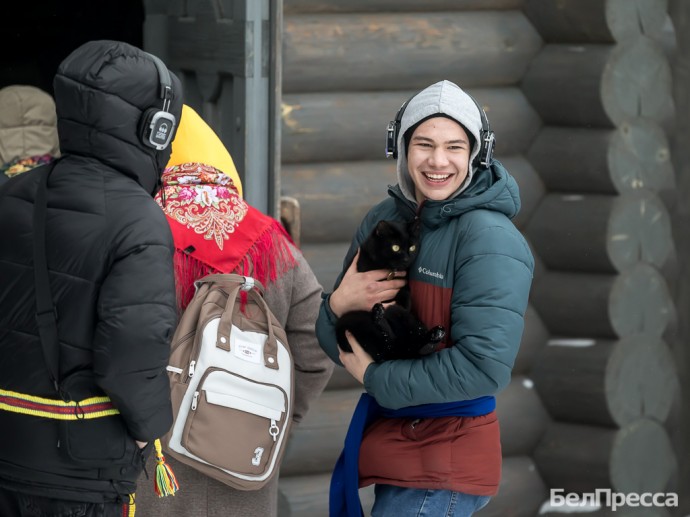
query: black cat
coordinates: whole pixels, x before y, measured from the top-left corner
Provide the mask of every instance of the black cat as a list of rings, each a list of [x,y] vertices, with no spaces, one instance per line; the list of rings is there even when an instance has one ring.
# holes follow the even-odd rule
[[[397,294],[392,305],[386,308],[380,303],[375,304],[371,311],[358,310],[345,313],[336,321],[336,336],[340,348],[348,352],[352,351],[345,334],[346,329],[354,336],[362,347],[377,362],[393,359],[415,358],[433,351],[435,347],[446,335],[443,326],[437,326],[429,330],[411,311],[411,300],[409,287],[405,285]],[[418,252],[420,227],[419,220],[408,223],[393,221],[380,221],[371,233],[361,244],[357,267],[359,272],[381,269],[387,269],[393,271],[405,271],[413,263]]]

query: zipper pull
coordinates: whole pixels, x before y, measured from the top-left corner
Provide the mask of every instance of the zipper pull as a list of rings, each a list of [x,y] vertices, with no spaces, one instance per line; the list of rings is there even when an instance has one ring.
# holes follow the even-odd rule
[[[191,408],[192,411],[195,411],[197,409],[199,393],[198,391],[195,391],[193,397]]]
[[[273,438],[273,442],[277,441],[277,437],[280,431],[279,427],[277,425],[276,421],[273,419],[271,419],[271,425],[269,429],[269,433]]]
[[[193,377],[195,369],[196,361],[194,360],[192,360],[189,365],[189,369],[188,376],[189,378]]]

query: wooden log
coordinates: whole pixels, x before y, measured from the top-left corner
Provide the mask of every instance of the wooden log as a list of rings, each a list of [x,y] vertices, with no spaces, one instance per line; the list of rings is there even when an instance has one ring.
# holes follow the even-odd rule
[[[300,476],[284,476],[281,470],[278,493],[278,517],[329,517],[328,503],[330,480],[330,473]],[[373,486],[362,488],[359,492],[365,516],[369,516],[374,500]]]
[[[641,37],[620,45],[592,44],[573,45],[547,44],[533,61],[522,82],[522,87],[527,97],[545,122],[550,125],[585,126],[611,128],[633,118],[644,117],[661,123],[672,117],[674,111],[671,90],[671,73],[669,64],[659,45],[649,38]]]
[[[666,16],[667,0],[560,0],[556,2],[544,2],[540,0],[528,0],[524,10],[545,41],[559,43],[611,43],[645,35],[652,37],[662,34]]]
[[[546,192],[543,182],[528,160],[521,155],[515,155],[503,157],[503,155],[497,155],[497,157],[515,179],[518,184],[520,193],[521,205],[520,211],[512,221],[518,229],[523,229],[530,220]]]
[[[284,26],[283,93],[326,91],[364,91],[423,88],[438,80],[449,79],[465,87],[514,85],[522,78],[528,65],[541,46],[541,39],[521,11],[476,11],[456,13],[390,14],[295,15],[286,17]]]
[[[499,492],[484,509],[476,514],[482,517],[533,517],[541,504],[548,496],[547,489],[532,460],[527,456],[504,457]],[[278,501],[279,517],[327,517],[330,474],[322,474],[298,476],[284,476],[281,470]],[[360,488],[360,496],[365,516],[369,516],[374,499],[373,487]]]
[[[282,195],[296,198],[299,202],[302,216],[301,233],[302,243],[321,243],[351,241],[357,227],[370,208],[387,197],[387,186],[397,183],[396,164],[391,160],[283,165],[281,179]],[[502,162],[516,178],[526,186],[522,195],[522,214],[517,217],[526,219],[536,206],[540,199],[543,191],[540,181],[529,162],[519,157],[506,157]]]
[[[567,492],[592,493],[598,488],[611,488],[616,491],[626,493],[663,492],[676,471],[677,461],[666,431],[659,423],[649,419],[640,419],[618,429],[553,422],[548,425],[546,433],[534,453],[534,461],[548,486],[562,488]]]
[[[659,125],[645,119],[637,119],[621,123],[615,130],[547,126],[542,129],[527,153],[527,157],[540,176],[549,191],[587,193],[615,194],[633,189],[645,188],[656,192],[674,187],[674,173],[668,139]]]
[[[589,195],[571,194],[549,194],[544,197],[532,216],[525,230],[547,268],[558,270],[610,273],[627,269],[641,260],[660,268],[666,262],[673,250],[673,242],[670,217],[662,201],[652,192],[644,189],[627,192],[618,196],[593,194]]]
[[[479,517],[534,517],[543,501],[548,497],[547,489],[532,459],[526,456],[515,456],[503,458],[502,474],[498,493],[485,508],[475,514]]]
[[[497,395],[497,412],[500,420],[502,453],[504,457],[513,456],[530,455],[541,439],[545,431],[549,417],[534,387],[534,383],[529,377],[518,375],[513,377],[508,387]]]
[[[672,356],[667,346],[660,337],[651,335],[635,335],[619,340],[567,339],[552,339],[537,357],[531,375],[541,399],[549,413],[555,420],[602,426],[624,426],[644,417],[663,423],[667,420],[680,385]]]
[[[283,0],[285,15],[313,13],[394,12],[415,12],[485,10],[494,10],[521,9],[526,0],[427,0],[421,4],[418,0],[350,0],[346,2],[339,0]]]
[[[530,299],[552,335],[591,338],[609,338],[624,337],[644,332],[660,337],[674,316],[674,306],[665,281],[658,271],[648,264],[640,263],[617,275],[557,272],[549,271],[534,281]]]
[[[382,159],[384,155],[385,128],[388,122],[393,119],[402,103],[413,96],[417,91],[364,92],[334,92],[287,94],[283,96],[282,113],[282,148],[281,155],[283,163],[332,162]],[[541,120],[518,88],[488,88],[479,90],[473,89],[467,91],[483,106],[500,146],[497,151],[502,156],[525,152],[538,132]]]
[[[335,243],[323,243],[303,244],[301,250],[305,258],[310,265],[319,282],[324,288],[325,292],[331,292],[337,277],[342,270],[344,259],[350,244],[349,240]]]
[[[281,475],[288,476],[318,473],[331,471],[342,449],[345,437],[353,412],[362,392],[361,384],[359,388],[340,390],[326,390],[313,404],[303,421],[293,429],[281,467]]]
[[[302,213],[302,243],[320,243],[350,241],[357,227],[370,208],[387,197],[387,186],[397,182],[395,161],[379,161],[365,162],[323,163],[282,166],[282,194],[298,199]]]

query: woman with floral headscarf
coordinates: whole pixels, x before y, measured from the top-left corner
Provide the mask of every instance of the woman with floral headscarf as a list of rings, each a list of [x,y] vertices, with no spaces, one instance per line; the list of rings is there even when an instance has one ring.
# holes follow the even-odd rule
[[[215,133],[190,107],[184,106],[170,161],[162,177],[162,188],[156,197],[168,220],[175,244],[175,274],[179,309],[183,310],[192,298],[194,291],[193,281],[211,273],[235,273],[253,276],[265,286],[265,300],[286,331],[295,366],[295,406],[293,421],[300,422],[312,401],[320,395],[332,372],[332,364],[317,343],[314,327],[321,301],[322,290],[309,266],[278,221],[250,206],[242,198],[240,180],[231,157]],[[277,516],[277,476],[261,490],[246,492],[233,489],[216,481],[185,465],[168,458],[181,489],[175,496],[157,500],[151,489],[138,490],[137,509],[142,515],[205,517],[214,515]],[[150,478],[155,480],[154,467],[150,464],[147,469]]]

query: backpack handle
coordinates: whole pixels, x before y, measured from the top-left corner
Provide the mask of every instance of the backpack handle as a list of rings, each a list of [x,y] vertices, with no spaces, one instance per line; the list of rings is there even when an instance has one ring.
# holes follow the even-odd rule
[[[228,298],[226,307],[222,314],[220,319],[216,347],[230,352],[230,335],[232,327],[232,315],[237,296],[240,291],[245,291],[255,302],[265,317],[268,336],[263,348],[264,366],[271,369],[279,370],[278,357],[278,347],[274,332],[269,309],[262,295],[264,289],[262,284],[257,280],[251,277],[232,274],[212,274],[195,281],[195,286],[198,290],[202,284],[213,284],[228,290]]]

